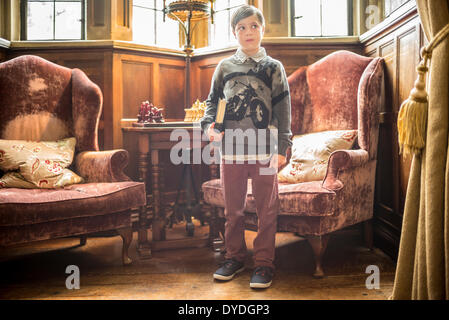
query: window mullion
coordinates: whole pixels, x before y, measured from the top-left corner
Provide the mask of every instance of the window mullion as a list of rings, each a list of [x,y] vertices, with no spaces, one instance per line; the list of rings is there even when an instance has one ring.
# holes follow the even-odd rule
[[[296,36],[296,30],[295,15],[296,17],[295,10],[295,2],[294,0],[290,0],[291,6],[290,22],[291,28],[291,34],[292,36]]]
[[[84,29],[84,11],[85,9],[84,4],[84,0],[81,0],[81,40],[85,40]]]
[[[53,0],[53,40],[56,40],[56,31],[55,33],[56,25],[56,0]]]
[[[28,40],[28,30],[27,32],[28,26],[28,1],[26,0],[21,0],[21,17],[22,15],[21,24],[21,40]]]

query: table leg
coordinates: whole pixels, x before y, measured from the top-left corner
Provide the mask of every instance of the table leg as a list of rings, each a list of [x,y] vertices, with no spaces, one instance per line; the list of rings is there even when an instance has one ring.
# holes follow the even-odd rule
[[[139,215],[138,239],[137,250],[140,257],[144,259],[147,258],[151,258],[151,246],[148,240],[148,229],[147,208],[145,204],[141,209]],[[139,181],[145,183],[145,186],[147,186],[147,175],[149,163],[149,140],[147,135],[139,135],[139,150],[138,163]]]
[[[166,223],[164,214],[163,209],[161,205],[160,177],[159,154],[158,150],[151,150],[151,161],[152,183],[153,211],[153,215],[152,232],[154,241],[160,241],[166,239],[165,228]]]

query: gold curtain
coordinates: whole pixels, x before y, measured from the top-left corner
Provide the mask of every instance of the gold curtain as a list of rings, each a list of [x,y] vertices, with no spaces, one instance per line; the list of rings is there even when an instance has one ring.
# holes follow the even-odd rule
[[[398,260],[393,291],[391,299],[449,299],[449,151],[448,147],[449,105],[449,39],[447,36],[433,51],[431,61],[428,85],[429,100],[426,145],[421,155],[413,157],[405,204]],[[425,34],[429,42],[449,21],[449,0],[417,0],[418,11]]]

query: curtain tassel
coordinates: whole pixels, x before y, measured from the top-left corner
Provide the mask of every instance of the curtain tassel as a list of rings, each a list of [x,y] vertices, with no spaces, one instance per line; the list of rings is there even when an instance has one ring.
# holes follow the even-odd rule
[[[425,141],[428,106],[428,95],[426,91],[426,84],[425,82],[427,70],[428,72],[427,63],[428,55],[424,52],[424,59],[417,68],[418,77],[414,84],[414,88],[412,89],[408,98],[401,104],[397,122],[400,153],[406,155],[419,154],[425,145]]]
[[[400,108],[397,122],[400,153],[405,155],[420,154],[425,145],[428,108],[428,95],[426,91],[426,76],[428,69],[428,62],[431,58],[433,50],[449,35],[449,23],[439,31],[426,47],[422,47],[421,56],[423,59],[417,67],[418,77],[414,84],[414,88],[412,89],[408,99],[403,102]]]

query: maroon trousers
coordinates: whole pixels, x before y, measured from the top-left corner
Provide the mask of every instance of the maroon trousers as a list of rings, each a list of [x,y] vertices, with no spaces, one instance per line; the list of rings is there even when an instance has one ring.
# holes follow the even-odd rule
[[[256,202],[256,207],[258,219],[258,232],[253,244],[254,246],[254,261],[255,267],[262,266],[267,266],[274,269],[275,237],[277,226],[277,217],[279,209],[278,183],[277,178],[277,170],[271,170],[272,174],[267,174],[267,169],[269,169],[269,163],[263,164],[259,162],[253,163],[246,161],[242,163],[227,163],[223,160],[220,167],[222,183],[224,191],[225,209],[225,244],[226,252],[225,259],[233,259],[244,262],[247,253],[247,249],[244,234],[245,229],[244,218],[244,211],[246,199],[248,178],[252,178],[252,192]]]

